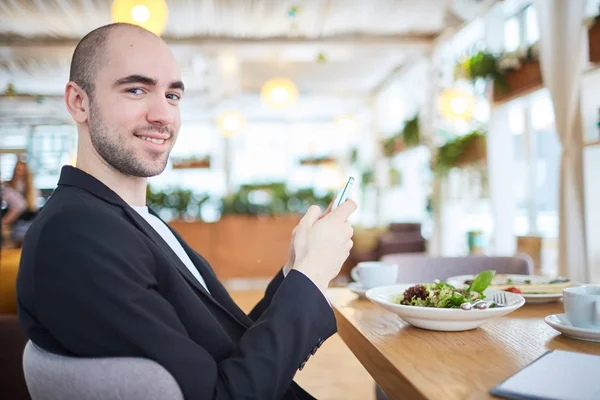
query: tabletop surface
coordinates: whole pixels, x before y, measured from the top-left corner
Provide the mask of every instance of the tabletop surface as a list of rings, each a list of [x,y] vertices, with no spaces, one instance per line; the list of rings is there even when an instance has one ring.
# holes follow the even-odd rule
[[[328,289],[327,295],[336,314],[339,334],[374,379],[391,398],[428,399],[482,399],[493,398],[488,391],[551,349],[600,355],[600,343],[588,342],[565,337],[544,322],[544,317],[564,312],[563,303],[559,301],[545,304],[526,304],[519,309],[505,316],[489,320],[481,327],[473,330],[460,332],[443,332],[424,330],[410,326],[393,313],[368,300],[360,299],[347,288]]]

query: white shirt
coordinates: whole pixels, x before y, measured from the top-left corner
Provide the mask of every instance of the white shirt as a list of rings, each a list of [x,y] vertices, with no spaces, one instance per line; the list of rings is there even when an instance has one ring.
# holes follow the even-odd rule
[[[201,285],[210,293],[205,281],[179,242],[170,230],[167,225],[158,218],[150,213],[147,206],[130,206],[146,220],[171,248]]]

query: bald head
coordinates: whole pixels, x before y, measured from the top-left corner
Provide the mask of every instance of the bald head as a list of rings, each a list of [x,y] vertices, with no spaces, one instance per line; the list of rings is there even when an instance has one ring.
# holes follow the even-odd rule
[[[154,36],[160,40],[157,36],[141,27],[135,25],[124,23],[114,23],[97,28],[89,33],[78,43],[73,54],[70,69],[70,75],[69,80],[78,84],[87,94],[91,101],[95,88],[94,82],[98,71],[107,61],[107,57],[108,53],[107,49],[111,38],[115,32],[131,30],[137,33],[142,33]]]

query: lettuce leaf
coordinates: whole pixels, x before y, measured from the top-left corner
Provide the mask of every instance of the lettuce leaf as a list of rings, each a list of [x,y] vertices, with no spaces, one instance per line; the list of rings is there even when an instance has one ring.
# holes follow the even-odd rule
[[[470,286],[468,290],[470,292],[477,292],[482,294],[492,282],[496,272],[495,270],[486,270],[488,271],[483,271],[477,275],[477,276],[473,281]]]

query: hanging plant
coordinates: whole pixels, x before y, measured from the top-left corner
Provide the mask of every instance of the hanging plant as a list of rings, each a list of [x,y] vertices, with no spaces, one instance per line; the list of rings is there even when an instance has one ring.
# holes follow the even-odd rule
[[[385,157],[391,157],[409,148],[418,146],[420,143],[419,114],[417,114],[411,119],[406,121],[402,130],[393,136],[386,139],[382,142],[383,153]]]
[[[366,168],[366,169],[362,171],[361,178],[361,184],[363,187],[368,185],[374,182],[375,178],[373,169],[369,168]]]
[[[402,132],[384,140],[382,145],[383,151],[384,156],[389,158],[396,154],[405,150],[405,145],[402,138]]]
[[[486,159],[486,147],[485,132],[481,130],[476,130],[466,135],[460,137],[448,142],[439,148],[435,159],[433,165],[434,172],[441,176],[445,176],[452,168],[465,166]]]
[[[402,132],[402,139],[404,143],[407,147],[417,147],[420,143],[419,117],[417,113],[413,118],[407,121],[406,122]]]
[[[207,155],[203,157],[198,157],[194,156],[190,157],[176,157],[172,158],[172,169],[206,169],[211,167],[211,159],[209,155]]]
[[[465,56],[462,61],[456,65],[455,74],[455,78],[463,78],[473,82],[478,79],[491,80],[498,88],[502,93],[508,92],[510,88],[506,78],[506,74],[512,71],[519,70],[523,64],[531,62],[537,62],[539,59],[539,45],[537,42],[530,46],[509,53],[504,52],[497,55],[487,51],[480,51],[471,56]]]
[[[489,79],[496,83],[504,90],[508,90],[508,87],[499,66],[499,58],[487,51],[480,51],[473,55],[465,57],[457,66],[455,74],[458,78],[463,78],[474,82],[479,79],[487,80]]]
[[[316,166],[321,165],[330,165],[335,164],[335,160],[333,157],[329,156],[320,156],[318,157],[310,157],[304,158],[300,160],[300,165],[312,165]]]

